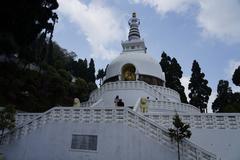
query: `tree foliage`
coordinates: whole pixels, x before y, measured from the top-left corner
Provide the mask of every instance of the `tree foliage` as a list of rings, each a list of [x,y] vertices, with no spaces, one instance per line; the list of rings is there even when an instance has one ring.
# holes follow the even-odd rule
[[[166,87],[168,87],[177,91],[180,95],[181,102],[186,103],[187,103],[187,98],[184,91],[184,85],[183,87],[180,80],[182,77],[183,71],[182,73],[181,67],[177,61],[176,58],[172,58],[168,56],[165,52],[163,52],[161,58],[162,56],[160,63],[162,69],[165,74],[166,83]]]
[[[0,123],[1,137],[0,144],[2,141],[3,135],[5,130],[7,129],[11,129],[15,127],[15,114],[16,112],[14,106],[10,105],[7,105],[5,108],[0,110]]]
[[[190,104],[191,104],[199,108],[201,112],[205,112],[206,111],[209,98],[209,97],[211,94],[211,88],[207,86],[208,82],[205,78],[204,80],[205,74],[201,72],[201,69],[197,61],[195,59],[193,62],[192,68],[192,72],[189,85],[188,88],[190,91],[189,96],[190,100]]]
[[[240,86],[240,65],[237,69],[236,67],[236,70],[235,70],[233,75],[232,78],[233,83],[237,86]]]
[[[87,75],[88,73],[88,80],[91,82],[95,82],[96,79],[95,74],[95,64],[93,59],[91,57],[89,64],[88,71]]]
[[[97,88],[95,81],[93,82],[89,80],[87,60],[75,60],[76,54],[63,49],[57,44],[53,42],[52,63],[50,64],[46,61],[37,60],[38,58],[34,56],[34,60],[32,64],[24,68],[21,64],[13,62],[0,62],[0,105],[5,105],[10,102],[17,106],[17,109],[25,111],[34,112],[41,112],[46,110],[54,106],[58,105],[71,106],[74,98],[76,97],[83,101],[87,101],[91,91]],[[40,43],[38,48],[43,48],[45,47],[40,45],[46,45],[46,43]],[[78,79],[85,80],[79,84]],[[36,48],[33,52],[39,52]],[[78,81],[74,81],[75,78]]]
[[[170,128],[168,129],[169,133],[168,133],[172,140],[175,140],[177,142],[178,152],[178,160],[180,160],[180,156],[179,147],[180,142],[185,138],[190,138],[192,134],[190,130],[190,125],[183,122],[182,121],[177,113],[176,113],[174,117],[173,118],[173,124],[174,128]]]
[[[13,0],[4,1],[4,5],[0,5],[0,17],[2,22],[3,22],[0,26],[0,54],[7,54],[5,55],[14,54],[18,53],[18,57],[26,57],[30,56],[31,52],[25,52],[29,49],[29,45],[40,35],[42,35],[45,37],[50,33],[49,37],[51,41],[53,30],[54,30],[54,26],[58,18],[54,10],[58,8],[58,4],[56,0],[32,0],[34,1],[28,0],[21,1]]]
[[[229,82],[225,80],[220,80],[217,87],[217,93],[218,93],[217,97],[214,101],[212,105],[213,112],[223,112],[224,110],[224,106],[229,105],[227,104],[231,103],[231,99],[232,93],[231,87],[229,87]]]
[[[96,88],[95,79],[95,66],[93,58],[88,65],[87,59],[80,59],[76,60],[76,54],[60,47],[58,44],[52,41],[53,33],[55,24],[58,18],[55,11],[58,7],[58,4],[56,0],[24,0],[22,1],[10,0],[3,3],[5,4],[0,6],[0,17],[3,23],[0,26],[0,54],[3,54],[3,59],[0,63],[0,105],[5,106],[10,102],[15,105],[17,109],[25,111],[36,112],[41,112],[57,105],[72,105],[73,99],[77,96],[81,101],[85,101],[88,99],[90,92]]]
[[[240,112],[240,93],[236,92],[237,93],[233,93],[231,87],[229,86],[229,82],[225,80],[220,80],[218,84],[217,90],[217,94],[218,93],[216,98],[212,104],[212,108],[213,112]]]

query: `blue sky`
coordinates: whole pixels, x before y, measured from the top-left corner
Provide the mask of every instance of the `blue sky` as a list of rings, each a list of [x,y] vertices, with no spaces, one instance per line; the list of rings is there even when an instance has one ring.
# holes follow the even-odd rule
[[[54,36],[54,40],[69,51],[73,51],[77,54],[79,58],[94,58],[96,64],[96,68],[103,68],[122,51],[121,45],[121,41],[127,39],[128,30],[128,26],[127,22],[130,17],[132,12],[137,12],[137,17],[141,20],[140,30],[141,36],[145,41],[149,54],[159,61],[162,52],[164,51],[170,56],[176,58],[182,67],[183,73],[182,83],[186,87],[191,73],[191,68],[194,58],[198,61],[202,70],[205,74],[210,86],[213,90],[210,102],[215,98],[217,84],[220,79],[229,80],[234,91],[239,91],[240,88],[233,85],[231,81],[232,72],[240,65],[240,0],[58,0],[60,6],[58,10],[59,21],[56,25]]]

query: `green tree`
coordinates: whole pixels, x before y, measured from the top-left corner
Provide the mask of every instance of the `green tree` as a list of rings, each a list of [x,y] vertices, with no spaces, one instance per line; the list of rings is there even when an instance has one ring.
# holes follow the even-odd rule
[[[74,72],[77,73],[73,76],[78,77],[79,77],[85,80],[85,81],[89,81],[88,79],[89,75],[88,77],[89,73],[88,75],[88,68],[87,59],[81,60],[83,59],[78,59],[77,65],[76,63],[74,67]]]
[[[217,92],[218,94],[216,98],[212,104],[212,108],[213,112],[224,112],[226,106],[231,104],[233,94],[231,88],[230,86],[229,88],[229,82],[225,80],[220,80],[217,87]]]
[[[89,96],[91,92],[97,88],[97,87],[96,83],[90,82],[88,82],[88,94],[89,92],[88,96]]]
[[[213,112],[226,112],[230,113],[235,112],[240,112],[240,93],[238,92],[233,93],[231,89],[231,87],[229,87],[229,82],[224,80],[220,80],[218,84],[218,86],[217,90],[218,94],[212,105]]]
[[[14,108],[14,106],[10,105],[9,105],[4,108],[5,109],[0,110],[0,123],[1,137],[0,144],[2,143],[3,135],[5,130],[7,129],[11,129],[15,127],[15,112],[16,112]]]
[[[49,103],[48,106],[54,106],[59,105],[64,101],[62,101],[64,97],[68,94],[69,83],[68,79],[65,79],[68,77],[61,77],[61,76],[57,71],[56,69],[51,66],[49,66],[47,71],[43,74],[42,88],[44,89],[45,95],[44,97],[48,100]]]
[[[89,97],[89,90],[87,82],[83,79],[81,78],[77,78],[75,82],[75,83],[72,84],[71,89],[71,94],[74,98],[76,97],[80,99],[78,100],[82,101],[80,102],[87,101]]]
[[[211,88],[207,86],[208,82],[205,78],[204,80],[205,74],[201,72],[201,69],[197,61],[195,59],[193,62],[192,68],[192,72],[189,85],[188,84],[188,88],[190,91],[189,96],[190,100],[190,104],[191,104],[199,108],[202,113],[206,111],[207,107],[207,102],[208,104],[209,97],[211,94]]]
[[[180,149],[179,151],[181,141],[185,138],[190,138],[192,134],[190,130],[190,125],[183,122],[182,121],[177,113],[176,113],[174,117],[173,118],[173,124],[174,128],[169,128],[168,131],[169,131],[168,133],[171,139],[176,141],[177,142],[178,156],[178,160],[180,160]]]
[[[240,65],[234,72],[232,79],[233,82],[236,86],[240,86]]]
[[[162,69],[165,74],[166,83],[166,87],[168,87],[172,89],[177,91],[180,95],[181,102],[186,103],[187,103],[187,98],[184,91],[184,85],[183,87],[180,80],[182,77],[183,71],[182,73],[181,67],[177,61],[176,58],[172,58],[168,56],[165,52],[163,52],[161,57],[162,57],[160,64]]]
[[[96,78],[95,75],[95,64],[93,59],[91,58],[89,63],[88,72],[88,81],[95,83]]]
[[[164,51],[161,56],[161,59],[160,64],[163,72],[165,73],[166,85],[168,87],[171,80],[170,69],[171,61],[171,57],[169,57]]]
[[[41,34],[45,37],[50,33],[50,41],[51,39],[55,23],[57,20],[57,14],[53,11],[58,8],[58,4],[56,0],[44,0],[24,1],[20,1],[8,0],[10,1],[5,1],[4,5],[0,5],[0,18],[3,23],[1,24],[0,29],[0,54],[4,54],[8,55],[17,53],[19,58],[27,59],[32,56],[27,55],[32,53],[27,51],[30,44]]]
[[[182,85],[180,80],[182,77],[183,71],[182,73],[181,67],[175,58],[172,58],[170,68],[171,79],[169,83],[169,87],[177,91],[180,95],[181,102],[186,103],[187,103],[187,98],[184,91],[185,88]]]
[[[224,112],[229,113],[239,113],[240,111],[240,103],[239,102],[236,102],[229,104],[225,106],[225,108]]]

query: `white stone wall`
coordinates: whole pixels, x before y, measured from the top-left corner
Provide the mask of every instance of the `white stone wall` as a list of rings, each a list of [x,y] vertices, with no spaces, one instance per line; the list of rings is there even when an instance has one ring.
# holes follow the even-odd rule
[[[236,113],[216,113],[202,114],[179,114],[180,118],[186,123],[190,124],[191,128],[192,134],[190,141],[213,153],[217,155],[218,160],[240,160],[240,154],[239,150],[240,142],[240,114]],[[153,120],[162,126],[167,129],[173,127],[172,123],[172,119],[175,114],[173,113],[166,113],[156,114],[158,113],[148,114],[148,113],[144,115]]]
[[[177,154],[171,151],[155,141],[151,138],[146,136],[138,130],[130,127],[123,123],[93,123],[89,124],[79,123],[75,123],[67,121],[61,121],[57,122],[52,122],[37,129],[8,145],[2,146],[1,150],[5,155],[7,160],[149,160],[172,160],[177,159]],[[89,151],[71,150],[71,142],[72,134],[83,134],[98,135],[98,140],[97,151]]]
[[[192,136],[190,140],[194,143],[213,153],[217,155],[218,160],[240,160],[240,148],[239,150],[240,144],[240,137],[239,139],[240,133],[240,129],[232,130],[234,129],[201,129],[193,128],[191,129],[192,133]]]

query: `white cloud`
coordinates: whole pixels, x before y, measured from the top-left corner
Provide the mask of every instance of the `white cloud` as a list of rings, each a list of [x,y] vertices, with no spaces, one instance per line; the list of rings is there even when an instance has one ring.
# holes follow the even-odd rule
[[[198,7],[198,12],[196,17],[196,21],[198,25],[202,30],[202,36],[217,39],[227,43],[240,43],[240,1],[238,0],[131,0],[136,3],[141,3],[149,6],[155,9],[160,15],[164,15],[169,12],[181,13],[185,13],[193,6]]]
[[[219,39],[228,43],[231,43],[240,42],[240,1],[236,0],[201,0],[200,3],[200,11],[198,16],[197,19],[199,25],[203,30],[203,35],[208,36]]]
[[[232,76],[234,72],[238,67],[239,65],[240,67],[240,60],[230,60],[228,64],[228,66],[225,70],[225,73],[227,77],[227,79],[231,80],[232,78]]]
[[[186,11],[196,0],[131,0],[135,3],[143,3],[144,5],[148,5],[153,8],[159,13],[162,15],[163,15],[169,12],[176,12],[178,13]]]
[[[230,82],[230,86],[231,86],[233,92],[239,92],[239,87],[233,84],[232,81],[232,77],[234,73],[234,72],[238,67],[239,65],[240,67],[240,60],[233,60],[233,59],[229,61],[228,64],[227,68],[223,71],[225,71],[226,79]]]
[[[81,32],[83,32],[92,50],[92,57],[106,59],[110,60],[117,56],[118,51],[114,50],[111,46],[113,44],[120,41],[123,37],[125,35],[125,31],[121,24],[123,22],[123,18],[119,15],[113,9],[109,7],[101,1],[93,0],[89,4],[85,4],[78,0],[58,0],[59,4],[59,11],[61,15],[66,17],[69,21],[77,26]]]

